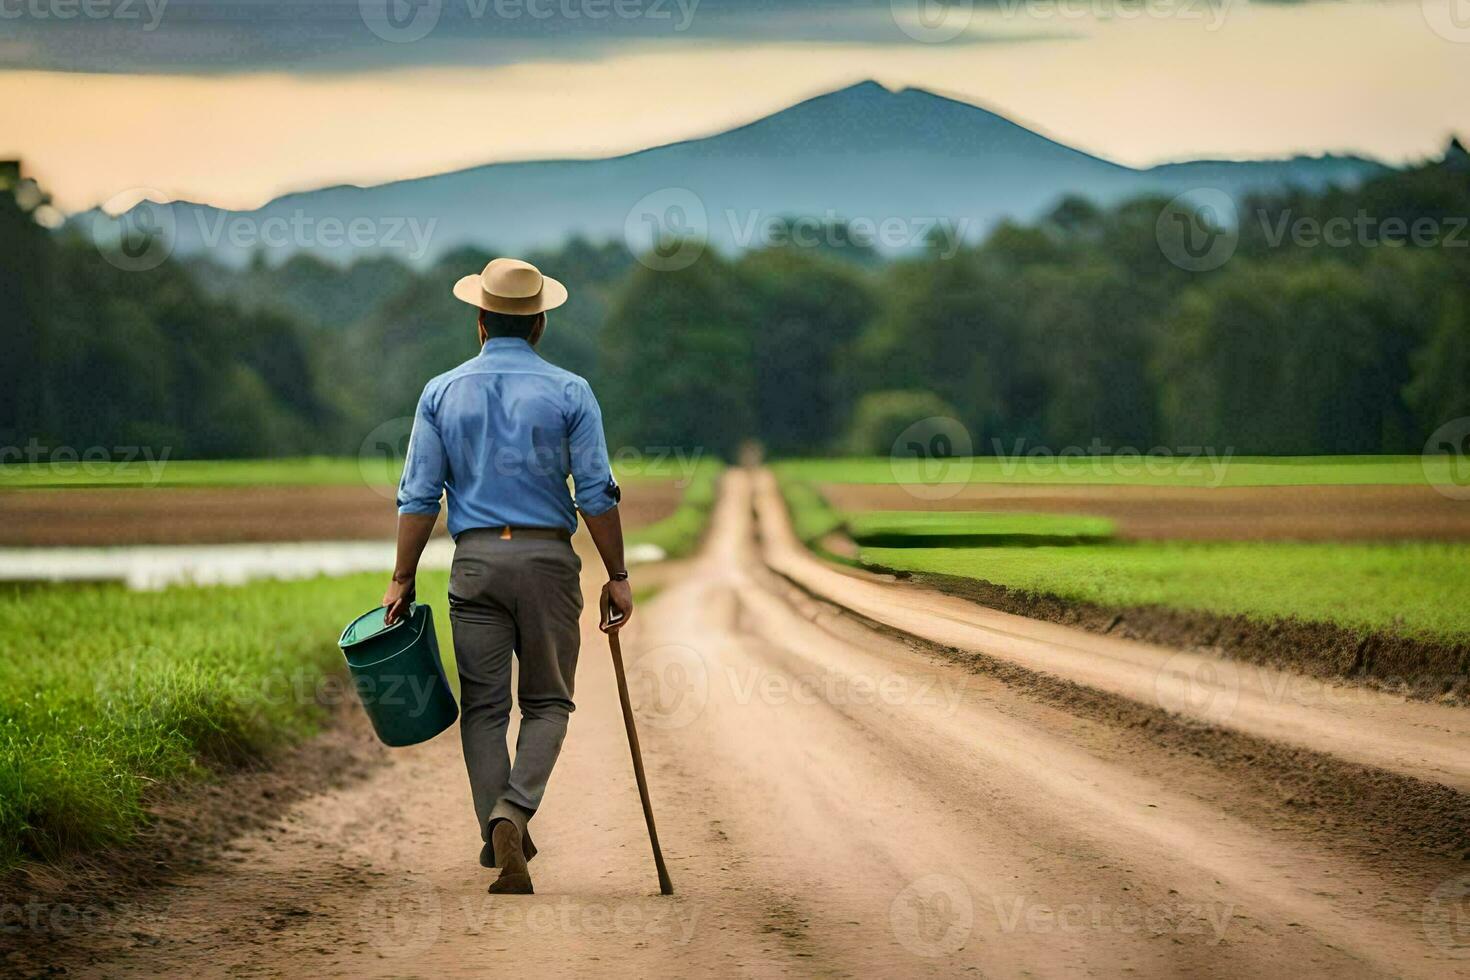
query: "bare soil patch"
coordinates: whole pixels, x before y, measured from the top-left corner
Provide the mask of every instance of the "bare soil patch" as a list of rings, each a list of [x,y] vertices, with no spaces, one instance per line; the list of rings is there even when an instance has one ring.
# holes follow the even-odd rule
[[[982,580],[935,574],[913,574],[899,571],[896,576],[1009,613],[1082,628],[1094,632],[1189,650],[1202,650],[1244,662],[1272,667],[1285,667],[1312,677],[1349,680],[1420,700],[1470,704],[1470,645],[1440,643],[1385,633],[1355,631],[1327,623],[1290,619],[1264,623],[1241,616],[1226,616],[1154,606],[1114,608],[1013,589]]]
[[[356,486],[19,490],[0,492],[0,546],[96,546],[150,544],[200,544],[318,540],[392,540],[397,517],[390,489]],[[652,523],[675,511],[684,491],[671,482],[642,482],[626,487],[620,508],[625,526],[634,527]],[[446,533],[442,515],[436,533]]]
[[[1016,484],[964,485],[954,496],[941,500],[920,499],[898,484],[829,484],[818,489],[835,508],[848,512],[886,510],[963,510],[1087,514],[1113,519],[1122,538],[1144,540],[1382,540],[1470,538],[1470,501],[1451,500],[1427,486],[1284,486],[1201,488]]]

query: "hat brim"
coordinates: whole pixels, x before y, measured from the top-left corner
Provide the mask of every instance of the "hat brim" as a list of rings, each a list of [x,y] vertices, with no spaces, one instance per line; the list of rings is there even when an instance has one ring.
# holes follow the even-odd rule
[[[484,290],[481,275],[467,275],[458,280],[453,288],[453,295],[462,301],[478,308],[499,313],[518,315],[528,315],[543,312],[559,307],[567,300],[568,291],[562,283],[550,277],[543,276],[542,289],[534,296],[519,298],[497,296]]]

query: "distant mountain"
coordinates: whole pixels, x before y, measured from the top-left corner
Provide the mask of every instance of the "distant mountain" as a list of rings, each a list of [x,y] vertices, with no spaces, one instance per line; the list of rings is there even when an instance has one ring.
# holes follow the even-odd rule
[[[1142,193],[1174,194],[1208,186],[1233,194],[1294,186],[1313,191],[1329,184],[1354,184],[1386,168],[1358,157],[1295,158],[1269,161],[1177,163],[1141,170],[1118,165],[1053,141],[990,111],[916,88],[891,91],[872,81],[818,96],[728,132],[601,160],[501,163],[370,187],[338,186],[280,197],[254,212],[228,212],[204,205],[177,203],[168,210],[177,254],[208,252],[215,261],[237,265],[264,242],[274,262],[302,250],[337,260],[382,251],[421,265],[457,246],[474,245],[512,252],[554,247],[575,234],[594,240],[624,238],[636,249],[647,247],[655,231],[702,233],[722,251],[761,245],[763,230],[783,215],[867,222],[880,232],[880,249],[901,252],[935,229],[975,240],[1000,218],[1032,219],[1067,193],[1106,203]],[[74,225],[116,234],[114,225],[90,212],[72,218]],[[141,225],[156,226],[161,215],[152,212]]]

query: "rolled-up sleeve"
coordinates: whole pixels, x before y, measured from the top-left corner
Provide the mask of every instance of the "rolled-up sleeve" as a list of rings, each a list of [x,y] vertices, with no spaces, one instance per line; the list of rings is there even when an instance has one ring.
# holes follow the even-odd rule
[[[579,380],[568,386],[568,433],[570,461],[576,507],[585,515],[595,517],[608,511],[619,502],[621,493],[611,473],[600,407],[587,382]]]
[[[447,463],[443,443],[434,419],[430,390],[426,388],[418,403],[396,501],[400,514],[438,514],[447,474]]]

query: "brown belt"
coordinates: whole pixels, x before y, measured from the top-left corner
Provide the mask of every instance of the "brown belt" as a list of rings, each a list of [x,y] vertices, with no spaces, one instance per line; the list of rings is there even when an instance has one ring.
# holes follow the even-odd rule
[[[493,536],[502,540],[523,539],[556,540],[570,541],[571,533],[561,528],[541,528],[500,526],[474,528],[463,531],[456,539],[456,542],[470,535],[483,536]]]

